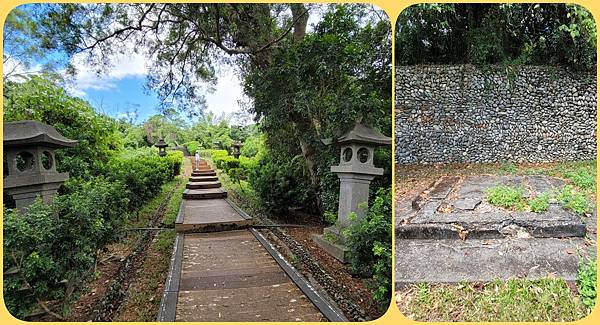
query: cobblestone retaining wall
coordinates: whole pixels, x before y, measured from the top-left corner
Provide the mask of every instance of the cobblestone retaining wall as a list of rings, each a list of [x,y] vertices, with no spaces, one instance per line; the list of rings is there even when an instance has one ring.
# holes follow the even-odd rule
[[[396,115],[395,142],[397,163],[403,164],[422,163],[497,162],[504,161],[525,162],[539,162],[596,159],[596,79],[594,73],[574,73],[562,68],[535,66],[522,66],[509,68],[500,66],[481,68],[469,65],[417,65],[396,67]]]

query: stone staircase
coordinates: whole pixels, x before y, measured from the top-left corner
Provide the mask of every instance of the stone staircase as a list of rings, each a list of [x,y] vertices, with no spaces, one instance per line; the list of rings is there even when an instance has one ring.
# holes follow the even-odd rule
[[[307,283],[299,288],[299,276],[274,252],[269,251],[261,242],[262,235],[251,227],[253,219],[227,199],[227,192],[222,189],[216,173],[205,160],[201,160],[197,167],[193,164],[193,171],[184,191],[182,201],[175,225],[177,233],[171,264],[159,310],[158,321],[164,322],[185,321],[257,322],[278,321],[322,321],[326,319],[321,310],[330,310],[327,319],[344,320],[343,314],[334,310],[320,298],[313,302],[317,295]],[[310,298],[304,293],[310,291]],[[290,275],[294,273],[294,281]]]
[[[214,169],[205,161],[205,160],[201,160],[197,166],[192,160],[193,170],[183,193],[183,199],[175,227],[178,232],[208,232],[240,229],[248,227],[252,224],[252,219],[232,204],[227,198],[227,192],[223,189]]]

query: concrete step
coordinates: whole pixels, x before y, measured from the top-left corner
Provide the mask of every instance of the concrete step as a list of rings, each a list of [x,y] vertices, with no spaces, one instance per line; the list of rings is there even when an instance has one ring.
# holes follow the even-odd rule
[[[226,198],[228,193],[221,188],[211,188],[209,189],[185,189],[183,193],[183,199],[190,200],[201,200],[205,199]]]
[[[219,199],[208,199],[204,200],[183,200],[180,211],[175,224],[175,227],[178,232],[209,232],[230,230],[246,228],[252,224],[252,219],[248,216],[237,211],[227,200]]]
[[[202,189],[217,188],[221,187],[221,183],[217,181],[212,181],[214,182],[189,182],[186,184],[186,188],[189,189]]]
[[[216,176],[216,172],[214,170],[210,170],[208,171],[198,171],[192,172],[191,176]]]
[[[440,214],[431,215],[425,214],[416,214],[408,223],[396,225],[396,232],[397,238],[404,239],[459,239],[462,234],[469,239],[482,239],[503,238],[519,233],[529,237],[551,238],[576,237],[583,237],[586,233],[586,226],[579,216],[562,208],[555,204],[551,204],[549,210],[542,213],[524,212],[499,212],[475,213],[471,212]]]
[[[193,176],[189,178],[189,182],[213,182],[218,181],[218,177],[216,176]]]
[[[570,281],[576,280],[579,257],[579,253],[585,247],[583,238],[531,238],[527,239],[505,238],[504,239],[470,240],[440,239],[436,240],[416,239],[397,239],[395,256],[396,288],[420,282],[439,283],[478,282],[486,282],[498,279],[520,278],[537,279],[552,276]]]

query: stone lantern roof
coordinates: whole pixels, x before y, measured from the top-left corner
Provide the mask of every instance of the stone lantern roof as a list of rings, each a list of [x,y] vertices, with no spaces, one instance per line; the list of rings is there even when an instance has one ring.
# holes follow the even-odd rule
[[[376,145],[391,145],[391,138],[386,136],[375,130],[367,127],[360,123],[356,123],[352,129],[346,133],[336,138],[330,138],[320,140],[326,145],[335,144],[358,143]]]
[[[4,123],[3,136],[3,142],[5,147],[12,147],[31,146],[42,145],[48,147],[55,148],[74,147],[78,141],[69,139],[63,136],[52,126],[41,123],[37,121],[29,120],[24,121],[8,122]]]
[[[155,144],[156,147],[161,148],[166,148],[168,145],[164,140],[163,138],[160,138],[158,142],[156,143]]]

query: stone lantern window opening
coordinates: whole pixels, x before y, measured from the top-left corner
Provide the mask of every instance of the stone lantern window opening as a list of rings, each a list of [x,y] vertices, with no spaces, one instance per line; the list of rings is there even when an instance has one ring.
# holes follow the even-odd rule
[[[37,162],[32,153],[27,151],[21,151],[15,156],[14,161],[15,166],[17,171],[23,173],[25,173],[32,169]]]
[[[52,170],[54,166],[54,159],[53,154],[49,151],[43,151],[42,153],[41,160],[43,168],[47,170]]]

